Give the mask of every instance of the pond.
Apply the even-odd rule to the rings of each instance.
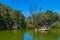
[[[55,30],[42,33],[43,32],[34,32],[34,30],[8,30],[0,31],[0,40],[60,40],[60,28],[59,30]]]

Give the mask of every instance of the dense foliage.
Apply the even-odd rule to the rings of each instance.
[[[34,21],[34,24],[37,28],[44,27],[42,26],[51,27],[49,26],[56,22],[58,21],[59,22],[59,17],[58,13],[50,11],[49,9],[48,11],[35,14],[34,15],[33,17],[32,17]],[[59,24],[60,23],[58,23],[58,24]]]
[[[59,22],[60,22],[60,17],[59,17],[59,14],[57,12],[52,12],[51,10],[48,10],[46,12],[40,12],[40,13],[37,13],[32,16],[32,17],[30,17],[31,22],[35,26],[35,28],[40,28],[45,26],[45,27],[50,27],[50,28],[54,26],[55,28],[56,26],[58,27],[60,23]],[[57,25],[56,24],[55,22],[57,22]],[[33,21],[33,22],[32,22]],[[56,26],[55,26],[56,25]],[[58,26],[57,26],[58,25]]]
[[[47,10],[46,12],[36,12],[36,13],[34,12],[34,13],[33,12],[31,13],[32,15],[28,17],[26,19],[22,12],[18,10],[14,10],[7,6],[6,5],[0,4],[0,28],[2,31],[3,29],[24,29],[27,28],[27,29],[32,29],[33,28],[34,29],[34,28],[40,28],[44,26],[46,26],[46,27],[51,27],[51,28],[54,28],[54,27],[60,27],[59,23],[60,24],[60,17],[59,17],[59,14],[57,12],[53,12],[51,10]],[[33,13],[33,14],[32,13]]]
[[[12,9],[7,6],[6,6],[2,4],[0,4],[0,29],[16,29],[16,28],[20,29],[25,28],[25,23],[24,25],[25,18],[21,11],[15,10]]]

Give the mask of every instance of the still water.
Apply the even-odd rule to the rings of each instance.
[[[6,30],[4,31],[0,31],[0,40],[60,40],[60,30],[56,31],[57,30],[45,32],[44,33],[40,32],[35,32],[32,30]]]

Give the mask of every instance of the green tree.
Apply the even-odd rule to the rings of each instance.
[[[0,4],[0,29],[12,29],[14,25],[14,29],[15,28],[22,28],[22,29],[25,28],[25,18],[21,11],[11,9],[11,8],[3,4]],[[15,25],[17,26],[15,27],[14,24]]]

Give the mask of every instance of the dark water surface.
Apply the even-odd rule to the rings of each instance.
[[[32,30],[10,30],[0,31],[0,40],[60,40],[60,28],[59,30],[55,30],[42,33],[43,32],[35,32]]]

